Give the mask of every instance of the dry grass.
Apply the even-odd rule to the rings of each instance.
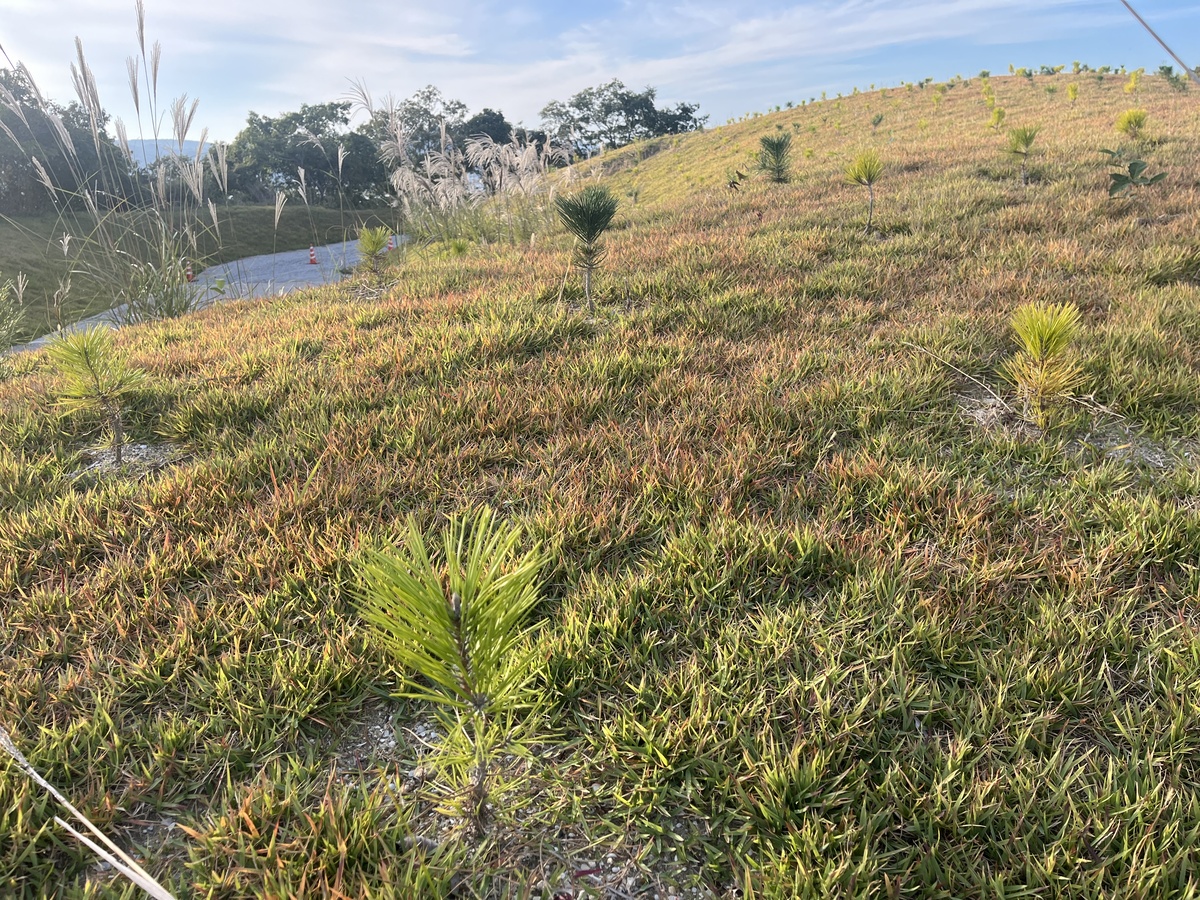
[[[1125,79],[1081,76],[1078,101],[1014,78],[991,79],[1011,124],[1042,126],[1026,187],[991,129],[977,80],[951,89],[863,94],[600,158],[624,204],[598,284],[599,314],[586,317],[576,290],[557,303],[570,245],[565,233],[533,246],[411,252],[388,294],[368,304],[331,288],[120,331],[117,341],[152,379],[131,412],[130,439],[176,446],[178,463],[145,478],[75,473],[99,423],[59,417],[45,357],[0,384],[0,714],[26,757],[101,827],[147,850],[145,868],[179,893],[218,897],[551,896],[540,884],[605,895],[890,896],[1188,897],[1197,893],[1200,491],[1194,437],[1200,424],[1200,289],[1186,278],[1152,278],[1168,247],[1195,247],[1200,120],[1192,100],[1147,77],[1137,97],[1159,132],[1147,158],[1170,176],[1136,201],[1109,201],[1103,159]],[[498,508],[551,550],[541,687],[552,704],[520,819],[481,847],[432,813],[415,777],[421,708],[393,706],[398,743],[348,768],[343,755],[397,682],[355,613],[349,574],[366,549],[394,541],[409,511],[431,532],[445,514],[482,503]],[[1052,432],[984,426],[963,413],[963,395],[1001,393],[1009,314],[1022,301],[1073,302],[1085,313],[1080,355],[1089,402],[1063,415]],[[0,894],[102,896],[120,890],[50,824],[51,809],[10,768],[0,783]],[[793,184],[724,186],[777,122],[796,134]],[[875,148],[887,168],[877,187],[876,235],[863,236],[864,199],[840,174],[863,148]]]

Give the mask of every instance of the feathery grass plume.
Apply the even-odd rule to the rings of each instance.
[[[1023,185],[1028,185],[1028,174],[1027,163],[1035,140],[1040,130],[1037,126],[1022,126],[1009,130],[1006,152],[1019,158],[1021,162],[1021,180]]]
[[[605,186],[589,184],[573,195],[561,195],[555,198],[555,204],[562,224],[576,239],[573,252],[573,264],[584,272],[585,294],[590,312],[594,314],[595,308],[591,293],[591,275],[604,259],[607,252],[602,243],[603,234],[610,226],[618,208],[619,201]]]
[[[791,173],[791,154],[792,136],[786,133],[771,135],[765,135],[760,140],[760,150],[758,156],[758,168],[772,183],[786,183],[790,181]]]
[[[153,320],[177,318],[200,308],[204,293],[204,285],[188,280],[188,248],[195,246],[195,235],[171,231],[163,222],[148,230],[137,255],[130,254],[126,259],[128,269],[124,283],[117,295],[120,303],[112,309],[112,317],[121,324],[134,324]]]
[[[1148,112],[1144,109],[1128,109],[1119,114],[1114,125],[1116,131],[1133,140],[1138,140],[1143,136],[1144,130],[1148,122]]]
[[[76,42],[76,60],[69,66],[82,126],[72,133],[64,125],[57,106],[45,98],[24,66],[14,67],[22,86],[21,98],[3,97],[4,106],[17,110],[26,130],[12,136],[49,193],[60,226],[78,237],[67,262],[75,278],[74,315],[82,315],[105,308],[135,287],[144,265],[163,268],[162,245],[181,239],[186,245],[178,255],[198,258],[197,241],[200,236],[220,238],[216,229],[205,222],[209,212],[204,196],[204,172],[200,154],[188,159],[181,154],[194,122],[197,104],[184,96],[172,103],[169,112],[176,153],[160,154],[162,122],[168,117],[159,107],[158,82],[162,50],[157,42],[147,48],[144,3],[135,3],[139,55],[127,60],[126,75],[135,113],[138,136],[145,141],[144,122],[149,121],[155,157],[145,166],[138,166],[129,147],[130,126],[121,121],[113,122],[116,142],[107,134],[108,114],[103,107],[94,73],[85,56],[82,40]],[[48,130],[28,128],[34,118],[51,126]],[[145,314],[156,317],[159,311],[147,304]],[[200,133],[201,147],[208,135]]]
[[[1069,352],[1081,329],[1081,317],[1078,308],[1071,304],[1024,303],[1013,312],[1010,324],[1019,348],[1018,352],[1003,363],[1001,373],[1014,384],[1018,398],[1022,401],[1027,416],[1042,429],[1049,423],[1049,407],[1056,402],[1069,397],[1072,390],[1082,382],[1083,372]]]
[[[396,553],[372,552],[360,569],[359,606],[364,617],[407,678],[404,697],[431,702],[446,732],[440,755],[457,796],[457,804],[480,838],[485,834],[490,815],[488,804],[498,786],[494,771],[499,753],[522,752],[517,716],[537,705],[529,685],[542,665],[532,640],[535,628],[525,624],[538,599],[538,578],[546,559],[538,547],[518,556],[522,529],[499,522],[491,509],[483,508],[469,515],[453,519],[443,534],[441,554],[432,557],[414,519],[410,515],[404,549]]]
[[[868,150],[859,154],[851,164],[845,169],[845,177],[848,183],[864,186],[868,189],[869,199],[868,218],[865,226],[864,233],[870,233],[873,219],[874,193],[874,185],[881,176],[883,171],[883,165],[876,152],[872,150]]]
[[[65,383],[55,403],[69,413],[80,411],[103,415],[112,432],[112,446],[117,467],[121,465],[124,442],[123,406],[128,395],[146,381],[146,375],[138,369],[130,368],[113,347],[111,329],[103,326],[94,327],[58,335],[48,346],[49,356],[57,366]]]
[[[115,869],[128,880],[148,894],[154,900],[174,900],[174,896],[104,834],[59,791],[32,766],[13,742],[7,731],[0,725],[0,747],[13,759],[24,774],[45,791],[79,823],[94,835],[95,841],[86,836],[60,817],[56,816],[54,821]]]

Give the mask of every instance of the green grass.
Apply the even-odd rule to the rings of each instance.
[[[218,210],[218,233],[204,232],[199,235],[198,258],[210,264],[279,251],[301,249],[312,243],[322,244],[355,238],[360,224],[384,223],[394,225],[394,214],[389,211],[340,211],[320,207],[308,208],[298,202],[285,206],[276,231],[274,207],[236,206]],[[64,230],[75,231],[53,215],[19,218],[0,218],[0,275],[11,279],[24,272],[28,280],[20,338],[30,338],[50,330],[50,301],[70,268],[59,243]],[[72,278],[71,291],[63,308],[64,320],[70,322],[113,306],[113,298],[99,294],[85,278],[78,275]],[[204,266],[198,263],[195,270],[200,271]],[[74,235],[77,248],[80,235]]]
[[[78,473],[101,423],[56,409],[60,379],[38,353],[0,383],[0,717],[32,763],[184,896],[547,896],[537,885],[666,895],[669,886],[769,897],[1190,897],[1200,889],[1200,771],[1200,475],[1200,290],[1192,278],[1152,279],[1169,248],[1195,246],[1200,118],[1190,100],[1148,77],[1139,96],[1163,135],[1153,153],[1170,189],[1110,202],[1100,148],[1126,99],[1118,76],[1083,80],[1075,105],[1021,79],[991,79],[1011,122],[1043,126],[1025,187],[976,89],[860,94],[598,160],[619,197],[636,184],[640,200],[617,216],[590,317],[574,279],[557,303],[572,244],[564,232],[524,247],[472,245],[464,255],[412,250],[377,300],[345,287],[218,307],[184,319],[120,330],[116,342],[151,379],[131,401],[130,440],[172,444],[181,454],[162,471],[121,476]],[[449,515],[485,503],[500,511],[550,552],[540,629],[545,744],[527,767],[522,816],[477,845],[411,779],[429,710],[388,698],[400,681],[356,611],[353,570],[369,550],[396,542],[410,511],[431,537]],[[1007,320],[1022,301],[1074,303],[1084,315],[1078,350],[1087,404],[1068,407],[1045,434],[1016,419],[1000,367],[1013,351]],[[0,782],[0,893],[18,897],[119,895],[120,888],[53,824],[50,806],[8,765]],[[790,185],[724,184],[778,119],[814,150]],[[840,174],[862,148],[875,146],[889,173],[878,185],[876,235],[862,235],[862,197]],[[367,738],[396,727],[395,745]]]

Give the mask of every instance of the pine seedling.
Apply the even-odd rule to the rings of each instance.
[[[989,122],[989,126],[998,132],[1002,127],[1005,119],[1006,113],[1005,109],[1001,107],[994,107],[992,110],[992,115]]]
[[[538,578],[546,559],[538,547],[518,556],[521,529],[498,522],[492,510],[484,508],[467,517],[455,518],[444,532],[440,555],[431,556],[414,519],[409,517],[407,538],[402,552],[372,553],[360,570],[360,606],[363,618],[379,637],[406,679],[404,697],[431,702],[445,734],[436,760],[452,790],[452,808],[466,816],[478,838],[484,837],[490,817],[489,800],[504,787],[498,782],[497,763],[500,755],[526,753],[517,717],[538,705],[531,684],[541,666],[527,621],[538,600]]]
[[[1019,351],[1002,364],[1001,372],[1014,386],[1027,416],[1041,429],[1049,423],[1049,406],[1070,396],[1072,390],[1082,382],[1083,372],[1069,352],[1081,329],[1081,318],[1078,308],[1071,304],[1024,303],[1015,310],[1010,322]]]
[[[1040,130],[1038,127],[1025,126],[1011,129],[1009,133],[1007,151],[1011,155],[1018,157],[1021,162],[1021,180],[1023,185],[1028,185],[1028,172],[1027,165],[1029,156],[1032,151],[1033,144]]]
[[[94,326],[84,330],[61,334],[49,344],[48,353],[58,367],[65,384],[56,404],[70,413],[84,412],[102,415],[111,429],[115,464],[121,466],[124,442],[123,405],[128,396],[146,381],[143,371],[129,367],[113,348],[111,329],[101,326]]]
[[[555,203],[561,223],[576,239],[573,254],[573,264],[583,271],[585,291],[589,312],[594,315],[595,308],[591,293],[591,274],[603,261],[607,253],[602,242],[603,235],[611,225],[620,201],[605,187],[593,184],[572,195],[563,195],[555,198]]]
[[[1148,121],[1148,112],[1144,109],[1128,109],[1118,115],[1115,124],[1115,130],[1134,141],[1142,137]]]
[[[1072,82],[1067,85],[1066,91],[1069,102],[1074,105],[1078,97],[1079,86],[1077,82]]]
[[[368,227],[360,229],[358,239],[358,247],[360,259],[375,280],[377,286],[382,286],[383,277],[382,256],[387,248],[391,234],[388,228],[382,226],[373,228]]]
[[[860,154],[845,170],[845,176],[848,183],[860,185],[868,189],[869,199],[868,218],[863,232],[869,234],[871,229],[873,218],[874,192],[874,185],[882,174],[883,170],[883,165],[878,156],[872,149]]]
[[[791,173],[791,151],[792,139],[790,134],[785,133],[776,135],[765,135],[760,140],[760,149],[758,157],[758,168],[772,183],[786,183],[790,181]]]

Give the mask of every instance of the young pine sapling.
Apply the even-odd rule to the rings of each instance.
[[[129,367],[113,348],[111,328],[94,326],[84,330],[61,334],[50,343],[48,353],[58,367],[65,384],[56,403],[68,412],[80,411],[101,414],[112,431],[112,447],[117,467],[122,464],[124,441],[123,406],[129,395],[147,380],[143,371]]]
[[[758,157],[758,168],[772,183],[786,183],[790,181],[792,136],[787,133],[772,135],[765,135],[760,140],[760,149]]]
[[[1024,303],[1015,310],[1010,324],[1020,350],[1001,365],[1002,374],[1014,384],[1018,398],[1023,402],[1026,416],[1042,429],[1048,424],[1050,405],[1070,396],[1071,391],[1083,381],[1083,371],[1068,351],[1081,330],[1081,318],[1078,308],[1071,304]]]
[[[1021,181],[1023,185],[1028,185],[1028,172],[1027,165],[1029,156],[1032,151],[1033,144],[1040,130],[1038,127],[1024,126],[1009,130],[1007,152],[1021,160]]]
[[[489,800],[501,789],[496,763],[501,753],[525,755],[520,716],[532,723],[536,697],[530,685],[541,665],[527,620],[538,599],[538,578],[546,558],[536,547],[520,556],[517,551],[522,529],[501,524],[486,507],[469,516],[452,520],[443,537],[441,553],[431,556],[414,519],[410,517],[403,552],[372,553],[360,570],[361,615],[381,639],[407,680],[404,697],[431,701],[445,734],[434,762],[451,785],[457,810],[470,822],[477,837],[483,837],[490,817]]]
[[[383,280],[383,254],[387,249],[391,235],[388,227],[365,227],[359,230],[358,247],[361,261],[376,283],[376,287],[381,287]]]
[[[583,271],[585,291],[589,312],[594,314],[595,308],[591,293],[591,274],[601,264],[607,253],[602,242],[603,235],[611,225],[620,201],[606,188],[592,183],[573,195],[561,195],[555,198],[555,203],[561,223],[576,239],[573,252],[573,264]]]
[[[845,170],[845,176],[848,183],[860,185],[868,189],[869,199],[868,216],[864,232],[870,234],[873,218],[874,192],[874,185],[882,174],[883,170],[883,165],[878,156],[872,149],[860,154]]]

